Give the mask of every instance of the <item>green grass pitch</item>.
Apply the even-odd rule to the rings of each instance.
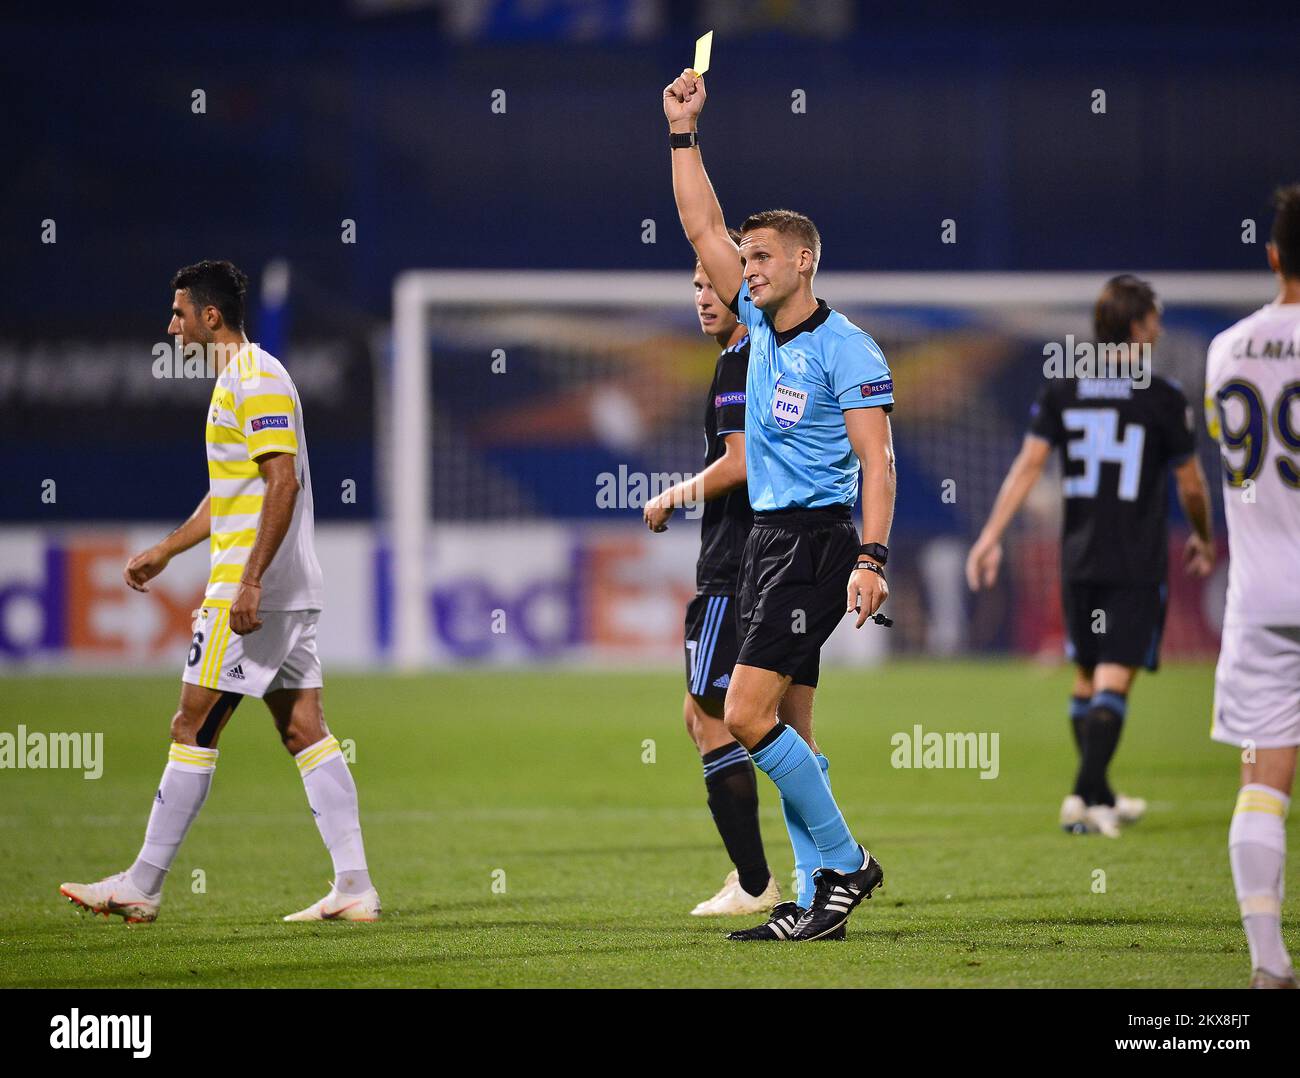
[[[826,671],[816,719],[836,795],[852,826],[886,867],[885,888],[854,915],[846,944],[732,945],[722,937],[737,921],[691,918],[689,908],[712,893],[729,867],[706,810],[700,766],[680,720],[681,680],[676,674],[479,673],[331,678],[324,698],[333,733],[353,741],[368,855],[386,910],[379,925],[290,925],[278,919],[324,894],[330,871],[298,777],[259,701],[245,701],[224,735],[214,789],[171,873],[161,916],[154,925],[130,926],[79,913],[56,893],[60,881],[93,879],[128,866],[137,850],[164,756],[177,683],[165,678],[46,677],[0,681],[0,729],[104,731],[105,774],[94,782],[67,771],[0,771],[0,986],[1240,986],[1250,974],[1227,863],[1226,833],[1237,783],[1234,751],[1207,740],[1212,668],[1176,665],[1138,682],[1113,777],[1119,789],[1150,799],[1150,816],[1118,840],[1063,835],[1054,821],[1076,757],[1065,717],[1069,673],[1022,663],[899,663],[875,672]],[[982,781],[974,771],[894,769],[890,737],[919,723],[928,731],[998,731],[1001,775]],[[774,791],[760,774],[763,828],[771,863],[785,887],[793,866]]]

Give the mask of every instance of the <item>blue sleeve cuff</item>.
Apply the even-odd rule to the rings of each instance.
[[[860,408],[893,405],[894,401],[892,394],[883,394],[878,396],[839,402],[842,411]]]

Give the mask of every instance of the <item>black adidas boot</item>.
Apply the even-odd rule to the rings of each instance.
[[[735,941],[786,941],[792,938],[792,933],[797,923],[808,912],[793,901],[785,901],[774,906],[767,922],[749,929],[730,932],[726,938]],[[830,940],[841,940],[845,938],[845,930],[843,926],[822,938]]]
[[[843,933],[851,913],[862,900],[870,897],[873,890],[883,883],[883,868],[864,848],[864,864],[859,870],[849,873],[842,873],[823,867],[814,872],[815,892],[811,907],[804,913],[788,936],[791,941],[799,942],[833,938],[835,933]]]

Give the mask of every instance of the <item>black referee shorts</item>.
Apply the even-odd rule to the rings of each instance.
[[[736,662],[791,676],[795,684],[817,686],[820,666],[820,649],[845,614],[847,586],[859,547],[859,536],[852,522],[850,507],[756,513],[743,555],[738,598],[740,649]]]
[[[1159,665],[1160,648],[1166,616],[1166,586],[1162,584],[1116,584],[1062,580],[1063,615],[1068,639],[1067,654],[1076,664],[1091,669],[1103,662],[1155,671]]]

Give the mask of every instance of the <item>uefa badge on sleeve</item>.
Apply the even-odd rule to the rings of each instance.
[[[773,418],[780,429],[787,430],[793,427],[800,421],[804,414],[809,394],[807,390],[800,390],[784,384],[779,379],[774,388],[772,411]]]

